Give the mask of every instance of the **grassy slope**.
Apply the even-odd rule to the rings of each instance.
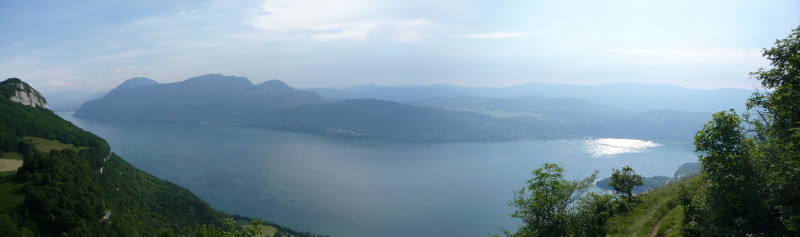
[[[16,152],[4,152],[2,153],[4,154],[0,155],[0,159],[5,159],[18,160],[22,160],[23,158],[24,157],[20,154]]]
[[[71,144],[65,144],[55,140],[50,140],[42,138],[26,136],[27,137],[23,137],[23,141],[28,143],[33,144],[36,149],[43,152],[49,152],[53,150],[57,150],[72,149],[78,152],[83,149],[87,149],[88,147],[76,147]]]
[[[25,198],[24,194],[21,190],[25,184],[17,180],[16,175],[16,169],[22,166],[22,162],[23,156],[16,152],[4,152],[2,157],[0,157],[0,201],[0,211],[15,207],[23,203]],[[24,137],[23,140],[32,144],[38,150],[48,152],[52,150],[74,149],[77,151],[84,148],[86,147],[75,149],[75,146],[68,144],[64,144],[58,141],[45,139],[36,137]],[[8,162],[9,160],[18,162],[13,164]],[[13,170],[8,172],[8,168],[13,168]],[[13,167],[4,167],[6,166],[15,166]]]
[[[657,236],[680,236],[680,224],[682,216],[682,208],[679,204],[678,196],[681,185],[688,186],[689,183],[697,182],[699,178],[697,175],[680,181],[671,183],[663,187],[644,194],[639,195],[639,202],[632,207],[631,211],[622,215],[613,216],[609,223],[609,236],[649,236],[655,231]]]
[[[65,144],[55,140],[50,140],[42,138],[36,137],[23,137],[22,140],[33,145],[38,150],[44,152],[49,152],[53,150],[58,150],[71,149],[77,152],[84,149],[87,149],[87,147],[76,147],[70,144]],[[17,169],[23,165],[22,161],[23,157],[22,155],[16,152],[3,152],[2,156],[0,156],[0,173],[15,173]]]

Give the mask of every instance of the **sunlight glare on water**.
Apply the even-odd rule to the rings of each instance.
[[[599,139],[587,140],[585,146],[587,151],[594,157],[601,157],[605,158],[610,157],[614,157],[614,155],[628,153],[641,153],[646,151],[650,148],[661,146],[662,145],[651,141],[636,140],[634,139],[624,139],[603,138]]]

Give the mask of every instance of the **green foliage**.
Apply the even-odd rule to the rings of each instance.
[[[527,181],[527,186],[516,192],[514,198],[509,205],[517,209],[511,216],[520,219],[524,225],[512,236],[577,236],[589,233],[597,234],[604,233],[605,220],[608,216],[610,198],[602,195],[584,195],[591,186],[597,175],[597,171],[585,179],[577,181],[568,181],[563,178],[564,169],[556,164],[544,163],[542,167],[533,171],[534,178]]]
[[[28,144],[22,141],[22,137],[28,136],[33,137],[37,137],[49,140],[55,140],[65,144],[84,147],[92,147],[103,150],[108,151],[108,145],[102,139],[91,133],[86,132],[62,119],[51,111],[43,108],[33,108],[5,99],[0,99],[0,150],[7,151],[19,151],[23,154],[31,149],[32,145],[22,145],[20,144]]]
[[[683,213],[683,206],[678,205],[663,218],[661,224],[656,230],[656,236],[665,236],[669,237],[674,236],[681,236],[681,229],[680,229],[682,221]]]
[[[84,131],[46,109],[25,106],[0,97],[0,150],[24,154],[23,165],[13,179],[0,181],[0,187],[14,188],[23,185],[18,191],[4,197],[3,204],[17,204],[16,198],[22,198],[24,203],[5,207],[0,213],[9,217],[17,225],[16,230],[31,232],[36,235],[109,236],[115,235],[128,236],[154,235],[163,229],[171,229],[181,234],[200,224],[219,225],[223,215],[185,189],[140,171],[111,153],[107,143],[95,135]],[[22,137],[37,137],[36,141],[48,143],[50,148],[82,147],[78,149],[54,150],[48,153],[42,152]],[[111,213],[108,220],[102,220],[107,212]]]
[[[680,204],[679,191],[682,186],[692,185],[700,181],[697,177],[692,177],[669,183],[664,186],[639,195],[636,202],[632,203],[628,208],[623,208],[624,203],[618,201],[615,213],[608,221],[608,235],[613,236],[649,236],[655,229],[657,233],[662,228],[664,233],[671,232],[680,234],[681,230],[680,226],[682,214],[674,212],[683,210]],[[659,228],[654,227],[660,222]],[[667,221],[669,217],[673,221]]]
[[[695,143],[702,165],[703,177],[707,183],[695,192],[682,191],[681,202],[684,206],[684,218],[683,223],[685,234],[692,236],[737,236],[750,235],[787,236],[800,234],[800,179],[800,113],[800,26],[786,39],[776,41],[775,47],[764,51],[764,56],[771,61],[772,68],[759,70],[751,74],[754,79],[760,80],[765,92],[756,93],[747,102],[748,112],[741,116],[732,111],[716,113],[713,118],[695,137]],[[750,127],[746,130],[742,125],[746,123]]]
[[[787,38],[777,40],[773,48],[764,50],[763,56],[770,60],[772,68],[768,69],[761,69],[751,74],[753,78],[760,81],[766,92],[755,94],[748,102],[748,108],[758,114],[755,118],[749,121],[757,134],[756,138],[758,141],[754,147],[754,158],[761,160],[757,164],[763,178],[762,188],[769,191],[764,194],[769,206],[774,207],[777,216],[784,228],[796,234],[800,232],[800,194],[800,160],[800,115],[800,25]]]
[[[689,185],[680,187],[679,197],[679,201],[683,209],[682,231],[685,236],[715,236],[716,231],[711,222],[712,219],[715,215],[706,200],[706,195],[703,194],[703,189],[706,184],[702,179],[700,182],[696,182]]]
[[[607,223],[614,213],[613,196],[608,194],[589,193],[579,201],[577,208],[579,209],[576,215],[575,226],[573,228],[575,236],[604,236],[606,233],[608,228]]]
[[[25,197],[22,192],[22,188],[25,184],[24,182],[18,179],[16,173],[10,173],[6,174],[0,174],[0,200],[3,200],[0,203],[0,212],[4,211],[8,209],[16,207],[20,205],[24,202]]]
[[[587,179],[576,181],[563,180],[563,169],[557,165],[547,163],[533,172],[534,178],[528,181],[528,186],[515,193],[515,198],[510,205],[518,209],[511,216],[521,219],[523,225],[515,232],[507,231],[503,233],[508,236],[645,236],[655,233],[677,236],[681,234],[681,222],[683,215],[679,190],[685,185],[696,185],[701,180],[697,177],[693,177],[677,180],[664,186],[642,194],[634,201],[622,201],[609,194],[585,193],[586,189],[596,177],[596,172]],[[628,174],[633,175],[632,169]]]
[[[106,141],[73,125],[47,109],[30,107],[0,97],[0,150],[13,154],[23,154],[23,165],[16,174],[0,174],[0,236],[174,236],[178,235],[201,236],[241,236],[242,230],[232,219],[213,209],[209,205],[186,189],[138,170],[111,152]],[[298,236],[314,236],[309,233],[301,233],[279,226],[280,230]]]
[[[322,237],[328,235],[321,235],[308,232],[302,232],[291,229],[291,228],[267,221],[245,217],[237,215],[232,215],[232,219],[225,218],[225,226],[235,226],[235,222],[230,222],[234,220],[240,221],[244,221],[244,223],[248,223],[252,225],[253,222],[256,221],[263,227],[273,227],[276,231],[273,236],[280,236],[311,237]]]
[[[267,222],[263,220],[248,218],[234,215],[237,219],[244,220],[249,220],[249,224],[244,226],[238,226],[233,218],[228,217],[224,218],[222,227],[211,225],[199,225],[189,231],[187,236],[206,237],[254,237],[269,236],[269,234],[264,232],[268,228],[273,228],[277,231],[271,236],[276,237],[280,236],[309,237],[322,237],[326,235],[318,235],[307,232],[301,233],[282,226]],[[172,232],[166,229],[160,236],[173,236]]]
[[[713,120],[704,126],[702,130],[698,131],[694,142],[698,155],[702,165],[702,170],[705,176],[712,185],[737,185],[744,178],[745,170],[750,168],[749,161],[744,156],[747,149],[747,145],[741,118],[732,110],[729,112],[724,111],[713,114]]]
[[[65,144],[58,141],[53,140],[49,140],[36,137],[23,137],[22,142],[28,143],[34,146],[36,150],[44,152],[49,152],[53,150],[57,150],[72,149],[78,151],[82,149],[86,149],[88,147],[76,147],[70,144]]]
[[[263,233],[264,221],[262,220],[253,219],[252,221],[251,219],[250,225],[244,227],[244,235],[247,236],[264,236],[265,234]]]
[[[95,232],[101,231],[105,232],[109,229],[101,227],[99,221],[103,215],[104,193],[87,161],[71,150],[55,151],[49,153],[37,152],[30,152],[24,156],[24,165],[18,173],[23,180],[31,183],[25,187],[25,207],[37,222],[40,230],[47,235],[54,235],[67,232],[84,232],[88,231]]]
[[[650,190],[656,189],[665,185],[670,182],[678,180],[679,178],[664,176],[652,176],[650,177],[642,177],[643,184],[639,186],[633,186],[632,192],[634,195],[646,192]],[[612,181],[610,176],[600,180],[596,182],[596,186],[601,189],[613,191],[613,187],[607,185]]]
[[[622,170],[614,169],[611,179],[608,184],[610,186],[614,189],[614,191],[624,199],[629,202],[633,200],[634,198],[632,191],[635,186],[639,186],[644,184],[642,180],[642,176],[635,173],[632,168],[628,166],[624,166]]]

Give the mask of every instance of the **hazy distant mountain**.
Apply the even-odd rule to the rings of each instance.
[[[72,111],[79,109],[81,105],[85,102],[98,99],[102,97],[110,91],[106,88],[105,90],[93,91],[88,91],[72,90],[62,91],[47,93],[42,93],[45,98],[47,98],[48,104],[50,109],[55,112]]]
[[[476,113],[440,109],[402,104],[396,102],[371,99],[359,99],[323,104],[294,107],[279,111],[270,118],[261,121],[260,125],[279,129],[326,134],[347,137],[374,138],[413,141],[490,141],[519,139],[528,137],[532,138],[542,132],[530,133],[524,133],[518,130],[510,124],[506,124],[492,117]]]
[[[534,82],[514,86],[498,88],[486,87],[462,87],[450,85],[442,85],[403,87],[381,87],[373,85],[352,87],[341,89],[326,89],[316,88],[308,90],[316,91],[326,98],[335,100],[365,98],[389,100],[401,102],[416,102],[436,98],[446,98],[470,96],[474,97],[497,98],[539,97],[554,98],[576,98],[586,100],[592,103],[616,108],[640,111],[655,110],[669,110],[699,112],[715,112],[732,108],[739,110],[745,110],[740,101],[746,100],[755,91],[743,89],[716,89],[712,90],[692,89],[672,85],[658,84],[615,83],[592,86],[582,85],[555,84]]]
[[[635,111],[619,109],[593,104],[581,99],[552,99],[539,97],[517,98],[498,98],[459,97],[455,98],[440,98],[421,101],[413,104],[453,110],[475,112],[498,118],[503,118],[508,121],[513,121],[524,130],[533,127],[545,125],[549,127],[537,129],[548,129],[558,131],[563,134],[571,134],[581,136],[650,139],[677,141],[690,141],[695,132],[699,130],[711,117],[711,113],[701,112],[688,112],[668,110]]]
[[[274,80],[255,85],[243,77],[216,75],[206,75],[174,83],[156,84],[142,80],[147,85],[139,87],[129,87],[135,80],[130,80],[100,99],[86,103],[73,115],[82,118],[128,123],[227,123],[346,137],[371,138],[416,141],[493,141],[523,139],[571,138],[588,136],[680,141],[690,141],[691,137],[710,117],[710,113],[696,113],[661,110],[644,112],[612,108],[578,99],[557,99],[540,97],[510,98],[457,97],[466,88],[444,85],[421,88],[383,88],[368,86],[349,89],[354,93],[376,93],[388,97],[399,98],[405,96],[428,99],[409,104],[377,99],[355,99],[328,103],[314,92],[296,90],[280,81]]]
[[[151,79],[143,77],[137,77],[129,79],[128,79],[118,86],[110,91],[110,92],[114,92],[126,89],[133,89],[141,87],[154,85],[158,85],[159,83]]]
[[[302,105],[324,103],[324,99],[313,92],[296,90],[279,81],[268,81],[258,85],[253,85],[247,78],[210,74],[179,82],[153,85],[115,90],[98,100],[86,102],[73,116],[82,118],[126,122],[189,122],[211,120],[224,120],[228,121],[247,120],[251,111],[268,110]]]
[[[335,100],[350,99],[364,99],[368,98],[401,102],[414,102],[429,99],[447,97],[453,97],[476,96],[474,93],[468,92],[463,88],[457,86],[449,85],[416,86],[414,87],[381,87],[374,85],[364,85],[362,86],[349,87],[344,89],[336,89],[314,88],[309,90],[314,91],[326,98]]]

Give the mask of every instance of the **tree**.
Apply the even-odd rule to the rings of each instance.
[[[263,230],[264,226],[264,220],[252,219],[249,226],[245,226],[244,231],[244,236],[251,237],[264,236]]]
[[[622,170],[614,169],[611,179],[608,184],[610,186],[614,189],[616,193],[629,202],[633,200],[634,197],[632,191],[635,186],[640,186],[644,184],[641,175],[635,173],[630,166],[624,166]]]
[[[751,150],[753,140],[748,138],[742,125],[742,120],[734,110],[715,113],[712,120],[708,123],[696,134],[694,143],[701,163],[703,176],[708,184],[705,195],[706,204],[715,214],[709,218],[715,227],[717,233],[728,235],[741,235],[760,232],[760,226],[768,225],[763,221],[769,219],[763,203],[759,182],[759,176],[753,165]]]
[[[509,205],[518,209],[510,216],[520,219],[525,224],[513,235],[518,236],[571,236],[578,235],[583,232],[581,221],[586,218],[580,218],[582,206],[577,201],[582,199],[587,191],[592,185],[597,176],[597,170],[585,179],[576,181],[568,181],[563,178],[564,169],[556,164],[544,163],[542,167],[533,171],[534,178],[527,181],[527,186],[516,192],[514,198]],[[598,196],[597,199],[603,200]]]
[[[695,137],[695,144],[702,166],[704,180],[708,183],[694,195],[683,195],[685,235],[724,235],[743,236],[748,234],[771,236],[796,236],[800,231],[800,191],[800,26],[786,38],[777,40],[773,48],[764,50],[763,56],[771,61],[771,68],[751,73],[752,78],[760,81],[764,91],[754,94],[747,102],[748,112],[740,116],[732,110],[715,113],[713,119],[700,130]]]
[[[756,155],[760,161],[756,163],[760,175],[764,181],[762,185],[764,190],[769,190],[765,194],[770,206],[774,207],[784,228],[797,234],[800,230],[800,194],[800,161],[800,26],[797,26],[787,38],[776,40],[774,48],[764,49],[763,56],[770,60],[772,68],[766,69],[762,68],[750,74],[753,79],[761,81],[764,92],[758,93],[749,99],[748,108],[756,118],[749,121],[753,126],[758,141],[753,148],[758,151]]]
[[[747,150],[747,141],[741,119],[733,109],[729,112],[723,111],[715,113],[711,121],[704,126],[703,129],[697,132],[694,143],[701,165],[704,176],[710,184],[717,186],[738,185],[743,177],[745,170],[748,169],[748,161],[745,157]]]

